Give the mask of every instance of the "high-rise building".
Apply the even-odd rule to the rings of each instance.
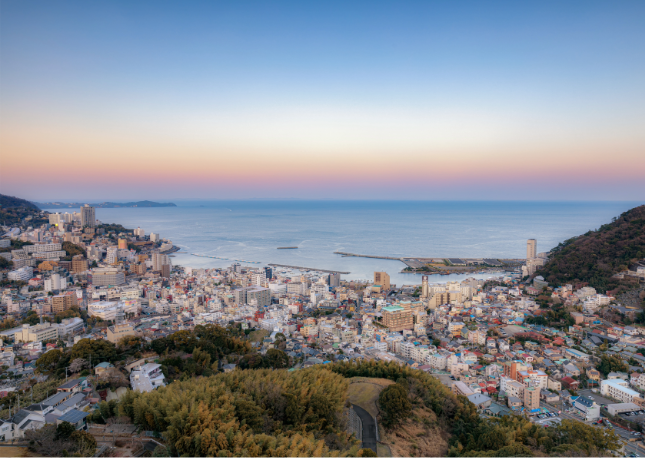
[[[539,409],[540,405],[539,399],[540,389],[535,387],[524,387],[524,406],[527,411],[530,411],[534,409]]]
[[[429,293],[428,276],[423,275],[425,276],[422,276],[422,286],[421,297],[423,298],[427,298],[429,297]]]
[[[151,233],[150,236],[150,241],[157,243],[160,239],[160,235],[155,233]]]
[[[107,246],[106,257],[106,262],[111,265],[116,264],[118,261],[118,247],[114,246],[109,246],[108,248]]]
[[[273,269],[270,267],[264,267],[265,276],[267,280],[271,280],[273,277]]]
[[[81,226],[84,227],[91,227],[91,228],[95,227],[96,223],[95,208],[85,204],[86,205],[80,208],[81,218]]]
[[[527,242],[527,259],[533,259],[537,257],[537,244],[536,239],[529,239]]]
[[[170,278],[170,276],[171,266],[168,264],[163,264],[161,267],[161,276],[165,278]]]
[[[162,272],[163,265],[171,265],[170,258],[166,255],[162,254],[158,252],[153,252],[151,255],[152,266],[152,270],[155,271]]]
[[[68,293],[57,295],[52,297],[52,312],[57,313],[62,312],[69,309],[73,306],[77,306],[77,297],[75,292],[66,292]]]
[[[61,222],[61,217],[60,213],[53,213],[49,215],[49,224],[53,226],[58,226]]]
[[[390,288],[390,277],[387,273],[383,272],[375,272],[374,275],[374,285],[380,285],[382,290],[389,290]]]
[[[339,287],[340,285],[340,278],[341,274],[339,273],[330,273],[329,276],[329,286],[333,288]]]
[[[118,242],[118,249],[127,249],[128,247],[127,239],[119,239]]]
[[[75,273],[84,272],[88,270],[88,263],[86,259],[85,259],[83,255],[75,255],[72,259],[72,269],[71,271]]]

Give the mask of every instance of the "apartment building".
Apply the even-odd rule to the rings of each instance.
[[[52,309],[53,313],[57,313],[62,312],[69,309],[74,306],[77,306],[77,297],[75,292],[66,292],[66,293],[58,295],[52,297]]]
[[[15,342],[39,342],[58,339],[59,335],[59,330],[58,326],[47,323],[31,326],[28,324],[23,324],[21,330],[14,335]]]
[[[625,380],[617,378],[618,379],[602,380],[600,384],[601,388],[601,395],[608,396],[624,403],[634,402],[634,399],[641,397],[639,393],[633,390],[628,387],[628,382]]]
[[[414,319],[412,310],[394,304],[393,306],[383,307],[381,311],[383,318],[383,324],[392,332],[399,332],[405,330],[412,330],[414,327]]]
[[[125,283],[125,275],[123,271],[117,268],[95,268],[92,273],[92,285],[97,286],[117,286]]]

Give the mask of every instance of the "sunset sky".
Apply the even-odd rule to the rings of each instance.
[[[111,200],[278,197],[372,199],[637,200],[645,194],[645,1],[436,1],[407,2],[151,1],[39,1],[3,0],[0,7],[0,192],[34,200]]]

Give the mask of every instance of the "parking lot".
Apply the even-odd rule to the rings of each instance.
[[[618,414],[618,416],[627,420],[630,421],[637,423],[642,423],[645,419],[645,410],[641,410],[639,411],[631,412],[627,412]]]
[[[583,390],[579,390],[578,394],[585,397],[590,398],[596,402],[599,406],[606,407],[607,405],[616,403],[617,402],[604,397],[597,393],[596,393],[589,389],[585,389]]]

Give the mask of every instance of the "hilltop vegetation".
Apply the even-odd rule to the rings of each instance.
[[[62,242],[62,250],[66,251],[67,255],[63,260],[72,260],[73,257],[77,255],[83,255],[83,257],[87,257],[86,251],[84,248],[71,242]]]
[[[29,219],[30,224],[34,226],[48,222],[48,218],[40,216],[41,211],[36,205],[26,200],[11,196],[0,194],[0,225],[12,226],[21,224],[25,217]]]
[[[576,282],[585,282],[602,292],[617,289],[628,289],[633,281],[627,280],[622,281],[611,277],[616,273],[627,270],[629,266],[634,264],[645,257],[645,206],[639,206],[624,213],[610,223],[603,225],[597,230],[588,232],[583,235],[565,241],[552,250],[549,261],[539,272],[548,282],[557,285]]]
[[[162,432],[173,456],[357,456],[361,445],[345,432],[343,412],[348,382],[341,376],[319,367],[299,371],[245,370],[193,380],[174,383],[149,393],[128,392],[119,405],[119,413],[128,417],[136,424],[147,430]]]

